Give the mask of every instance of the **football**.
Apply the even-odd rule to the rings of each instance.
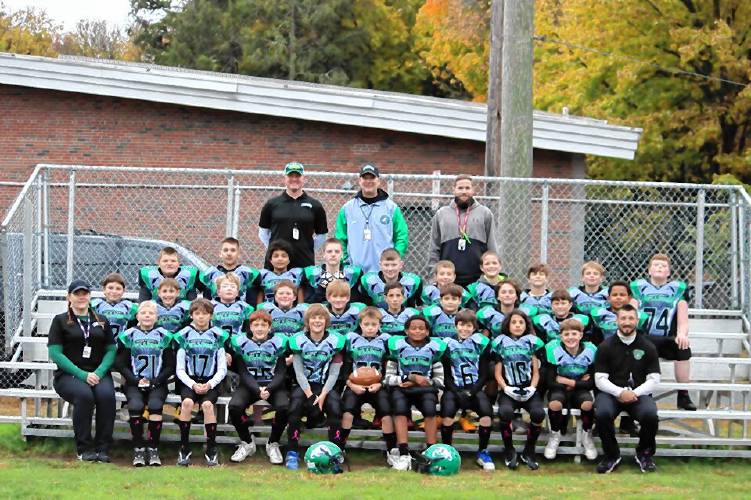
[[[364,386],[372,385],[381,382],[381,374],[377,369],[370,367],[360,367],[362,368],[357,368],[350,374],[349,379],[352,383]]]

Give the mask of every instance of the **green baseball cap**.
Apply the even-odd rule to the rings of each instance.
[[[302,163],[296,162],[290,162],[285,165],[284,170],[284,175],[289,175],[295,173],[300,175],[304,175],[304,167]]]

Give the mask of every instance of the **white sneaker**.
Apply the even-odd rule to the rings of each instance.
[[[279,465],[283,464],[284,460],[278,443],[274,442],[275,443],[266,443],[266,453],[269,458],[271,464]]]
[[[236,450],[230,459],[233,462],[241,462],[245,460],[248,456],[252,456],[256,451],[256,445],[252,436],[251,437],[251,441],[248,443],[241,441]]]
[[[397,448],[393,448],[387,452],[386,455],[387,464],[390,466],[393,466],[399,457],[399,452]]]
[[[549,460],[555,459],[557,454],[561,439],[561,431],[551,431],[548,441],[544,450],[544,457]]]
[[[406,471],[411,470],[411,462],[412,460],[410,455],[401,455],[397,457],[399,458],[394,459],[394,462],[392,466],[393,470]]]
[[[597,458],[598,454],[592,435],[592,430],[587,431],[583,432],[582,437],[582,445],[584,449],[584,454],[587,459],[591,461],[595,460]]]

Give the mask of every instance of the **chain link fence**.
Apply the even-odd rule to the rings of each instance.
[[[39,290],[63,290],[73,276],[97,285],[108,272],[122,272],[129,291],[137,291],[137,268],[155,263],[161,246],[176,246],[183,262],[203,268],[219,261],[219,241],[228,234],[240,238],[244,262],[260,268],[265,251],[257,236],[259,213],[265,201],[283,191],[280,171],[245,171],[40,165],[5,218],[1,242],[5,326],[2,345],[4,359],[23,359],[14,338],[24,331],[31,335],[33,300]],[[671,256],[673,277],[688,282],[692,290],[691,306],[713,309],[750,309],[748,224],[751,219],[751,199],[736,186],[691,185],[542,179],[508,179],[477,177],[474,181],[476,198],[497,216],[496,236],[505,272],[525,283],[527,266],[542,261],[552,267],[551,289],[578,284],[582,262],[596,259],[607,268],[607,280],[645,277],[649,256],[660,251]],[[454,176],[428,175],[383,175],[382,186],[401,207],[408,222],[410,244],[405,259],[407,269],[429,278],[428,257],[433,213],[452,199]],[[305,175],[305,190],[325,205],[331,235],[340,207],[357,192],[357,173],[310,172]]]

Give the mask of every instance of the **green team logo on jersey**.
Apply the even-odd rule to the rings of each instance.
[[[645,353],[646,352],[640,349],[635,349],[633,352],[633,356],[637,361],[642,359]]]

